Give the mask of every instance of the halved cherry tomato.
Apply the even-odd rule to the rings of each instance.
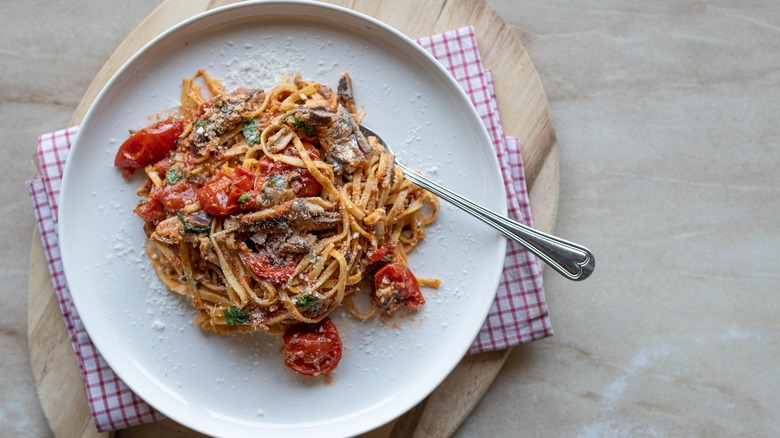
[[[239,166],[232,171],[221,170],[201,188],[197,191],[197,197],[204,211],[213,216],[227,216],[238,210],[240,204],[238,201],[243,194],[252,190],[255,184],[255,176],[250,172],[246,170],[243,167]]]
[[[158,173],[158,175],[162,176],[166,175],[166,173],[172,166],[172,161],[170,157],[166,157],[156,162],[152,167],[153,170]]]
[[[181,180],[174,184],[161,187],[154,187],[151,191],[148,199],[139,204],[133,212],[147,222],[155,224],[165,219],[167,216],[166,212],[173,213],[182,209],[188,204],[197,201],[195,188],[192,184],[185,180]]]
[[[197,199],[195,187],[191,183],[184,179],[182,179],[172,185],[166,185],[162,187],[155,187],[149,195],[149,199],[160,202],[168,212],[175,212],[182,209],[189,203],[194,203]]]
[[[342,356],[342,344],[338,331],[329,318],[325,318],[320,323],[312,324],[297,324],[287,329],[283,336],[285,347],[285,366],[302,375],[314,377],[328,373],[336,368]]]
[[[390,242],[389,243],[381,244],[377,248],[373,248],[368,249],[366,253],[368,260],[372,263],[376,263],[382,261],[388,261],[392,260],[393,252],[395,247],[394,243]]]
[[[410,270],[405,266],[399,263],[389,263],[376,272],[374,279],[374,288],[372,297],[379,307],[384,311],[391,312],[401,305],[405,305],[409,309],[416,310],[425,303],[417,280]]]
[[[144,220],[144,221],[156,224],[163,220],[167,217],[162,203],[156,200],[149,200],[139,204],[133,212]]]
[[[294,254],[286,255],[283,259],[277,260],[275,264],[271,259],[266,250],[261,250],[258,252],[254,252],[246,248],[240,256],[242,260],[251,271],[259,278],[275,284],[285,283],[293,274],[302,256],[299,254]]]
[[[116,155],[114,166],[123,169],[123,174],[127,177],[131,176],[135,169],[140,168],[153,164],[162,159],[172,150],[176,147],[176,143],[184,128],[184,120],[173,117],[169,118],[142,129],[131,135],[120,147]]]
[[[306,169],[300,169],[291,173],[290,181],[290,185],[295,193],[300,197],[309,197],[318,196],[322,190],[322,186],[312,174]],[[299,173],[299,177],[295,178],[294,173]]]
[[[296,167],[285,163],[275,161],[268,157],[264,157],[259,163],[260,175],[268,177],[277,174],[284,176],[289,187],[300,197],[309,197],[319,195],[322,189],[321,185],[309,171],[308,169]],[[302,141],[304,147],[308,153],[309,157],[314,160],[319,160],[319,154],[311,142]],[[282,155],[293,157],[300,157],[297,150],[293,145],[289,145],[281,151]]]

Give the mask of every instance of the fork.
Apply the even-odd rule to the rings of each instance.
[[[576,281],[584,280],[590,276],[595,267],[595,259],[590,250],[583,246],[543,232],[498,214],[473,202],[416,172],[398,161],[396,156],[395,165],[402,170],[405,177],[417,185],[458,207],[491,226],[507,237],[519,243],[566,278]],[[360,124],[360,128],[365,137],[374,136],[392,155],[392,150],[375,132]]]

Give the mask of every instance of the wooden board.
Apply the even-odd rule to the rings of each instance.
[[[396,0],[392,2],[333,0],[329,2],[357,10],[387,23],[413,38],[449,30],[466,25],[473,25],[485,65],[493,70],[500,113],[507,134],[520,137],[532,212],[536,227],[547,232],[553,232],[558,200],[558,155],[547,100],[537,74],[522,44],[496,11],[484,1],[454,0]],[[50,281],[38,233],[33,236],[30,268],[28,314],[28,340],[33,372],[42,407],[51,428],[57,437],[104,437],[110,435],[97,433],[90,416],[83,384]],[[508,356],[509,350],[467,356],[438,388],[424,401],[394,422],[369,433],[366,437],[446,437],[452,435],[486,392]],[[115,71],[144,44],[166,29],[202,11],[234,2],[201,0],[167,0],[156,9],[122,42],[97,75],[72,116],[71,126],[79,123],[99,91]],[[130,428],[115,433],[123,437],[199,436],[169,419],[154,424]]]

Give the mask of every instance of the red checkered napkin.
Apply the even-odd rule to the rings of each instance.
[[[63,169],[77,126],[39,137],[38,153],[39,175],[28,186],[52,281],[73,347],[85,382],[88,399],[94,421],[99,431],[115,430],[164,418],[132,392],[112,371],[92,343],[78,315],[67,286],[61,263],[57,233],[57,206]],[[531,217],[524,177],[519,139],[504,135],[498,112],[491,72],[483,67],[478,51],[473,27],[466,27],[421,39],[417,42],[443,64],[469,95],[489,132],[500,164],[505,185],[510,216],[530,226]],[[507,250],[504,269],[495,301],[484,324],[469,351],[473,353],[501,349],[550,336],[552,332],[545,300],[540,266],[536,258],[518,244],[509,241]]]

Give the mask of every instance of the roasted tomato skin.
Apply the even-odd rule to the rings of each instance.
[[[149,199],[160,202],[168,212],[172,213],[182,209],[187,205],[196,201],[196,191],[194,186],[186,180],[182,179],[172,185],[166,185],[162,187],[155,187],[149,195]]]
[[[393,257],[393,252],[395,248],[395,243],[390,242],[379,245],[377,248],[370,248],[366,253],[368,260],[372,263],[377,263],[381,261],[390,261]]]
[[[276,284],[281,284],[287,282],[294,272],[298,264],[300,257],[290,257],[284,260],[282,264],[278,266],[273,264],[269,256],[263,251],[256,253],[246,250],[239,256],[245,265],[260,279]]]
[[[417,280],[410,270],[402,264],[398,263],[389,263],[377,271],[374,277],[374,289],[372,293],[372,298],[383,311],[387,312],[391,312],[401,305],[403,305],[412,310],[416,310],[425,303]]]
[[[250,172],[246,170],[242,167],[238,165],[233,171],[221,170],[201,188],[197,192],[197,198],[201,205],[204,211],[213,216],[226,216],[231,214],[238,210],[240,206],[239,198],[245,193],[250,191],[254,188],[255,182],[255,176]]]
[[[122,168],[124,176],[130,176],[135,170],[157,162],[165,157],[172,150],[176,147],[177,141],[184,129],[184,120],[176,117],[169,117],[134,133],[121,145],[115,157],[114,167]]]
[[[291,185],[295,193],[300,197],[309,197],[318,196],[322,190],[322,186],[308,170],[303,169],[299,171],[299,177],[293,181]]]
[[[144,221],[149,222],[155,225],[167,217],[163,204],[161,202],[154,200],[149,200],[139,204],[133,212],[144,220]]]
[[[285,347],[285,366],[302,375],[313,377],[327,374],[336,368],[342,356],[342,344],[339,333],[328,317],[315,324],[297,324],[290,327],[286,330],[283,336]]]

